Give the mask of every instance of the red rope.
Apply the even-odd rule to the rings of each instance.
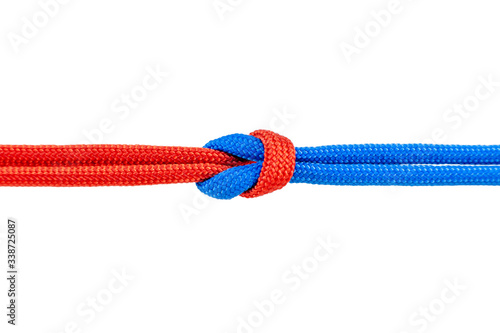
[[[37,146],[29,145],[0,145],[0,186],[123,186],[197,182],[205,180],[231,167],[252,163],[220,151],[204,148],[167,147],[138,145],[72,145],[66,146],[44,145]]]

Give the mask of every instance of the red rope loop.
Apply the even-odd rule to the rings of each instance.
[[[258,130],[249,134],[261,140],[264,146],[264,159],[261,173],[256,185],[247,191],[241,194],[242,197],[251,198],[261,196],[278,190],[286,186],[293,176],[295,165],[295,148],[292,142],[287,138],[271,131],[267,130]]]

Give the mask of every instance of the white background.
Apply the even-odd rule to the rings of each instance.
[[[204,198],[193,184],[123,188],[0,188],[0,236],[4,236],[8,216],[19,222],[19,290],[18,327],[6,325],[7,284],[3,277],[0,294],[2,332],[389,332],[499,332],[500,291],[498,187],[403,188],[290,185],[283,190],[261,198],[220,201]],[[449,108],[473,100],[482,78],[500,82],[499,5],[494,0],[458,1],[401,0],[396,6],[389,1],[346,1],[226,0],[219,3],[226,11],[217,10],[212,1],[72,1],[51,8],[53,14],[46,23],[37,0],[3,1],[0,5],[0,144],[77,144],[92,132],[95,140],[105,143],[199,146],[222,135],[268,128],[288,136],[297,147],[345,143],[435,142],[461,144],[500,144],[500,89],[499,85],[470,112],[459,114]],[[317,238],[337,240],[341,245],[292,291],[293,284],[283,278],[294,265],[313,264]],[[150,68],[170,73],[135,108],[115,114],[113,107],[122,96],[140,87]],[[268,301],[273,290],[284,292],[283,300],[264,318],[254,304]],[[133,278],[112,295],[108,286],[122,269]],[[370,12],[384,13],[397,6],[382,28]],[[86,305],[95,296],[107,302],[97,312]],[[453,294],[446,285],[456,282],[467,289]],[[348,44],[358,52],[347,58],[342,50]],[[5,265],[5,239],[0,237],[3,269]],[[367,43],[358,31],[371,28]],[[26,35],[34,19],[40,27]],[[255,327],[240,325],[251,316]],[[432,307],[427,320],[418,313]],[[98,129],[104,120],[106,133]],[[86,317],[77,311],[87,309]]]

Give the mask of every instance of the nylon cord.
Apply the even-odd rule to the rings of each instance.
[[[288,183],[302,183],[332,185],[389,185],[410,186],[461,185],[500,185],[500,146],[408,144],[335,145],[314,147],[294,147],[290,140],[271,131],[259,130],[248,135],[236,134],[226,136],[211,141],[203,148],[171,147],[134,145],[0,145],[0,186],[51,186],[60,187],[83,186],[128,186],[196,182],[199,189],[206,194],[219,199],[229,199],[239,195],[246,197],[257,197],[280,189]]]

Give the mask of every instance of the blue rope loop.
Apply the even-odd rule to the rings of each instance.
[[[295,148],[296,161],[293,176],[289,183],[303,183],[327,185],[388,185],[411,186],[478,185],[500,185],[500,146],[462,145],[402,144],[364,144],[362,145],[338,145]],[[260,139],[250,135],[232,134],[209,142],[205,147],[225,152],[256,163],[231,168],[203,182],[197,183],[198,188],[205,194],[218,199],[231,199],[251,189],[257,182],[261,173],[265,152],[264,146]]]
[[[240,195],[254,186],[258,181],[262,168],[264,157],[264,146],[260,139],[250,135],[238,134],[231,134],[209,142],[203,147],[225,152],[256,163],[230,168],[205,181],[196,184],[199,190],[209,196],[219,199],[231,199]]]

